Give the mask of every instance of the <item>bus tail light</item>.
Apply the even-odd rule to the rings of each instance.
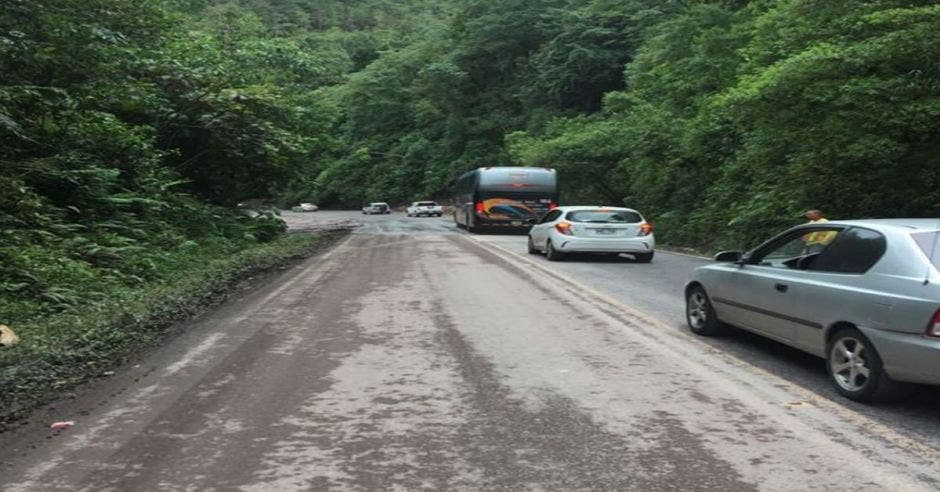
[[[652,224],[645,222],[640,226],[640,229],[638,233],[638,236],[647,236],[651,234],[653,232],[654,228]]]
[[[931,337],[940,338],[940,310],[938,310],[928,324],[926,335]]]
[[[484,213],[485,211],[485,207],[483,202],[476,202],[475,205],[475,211],[478,213]]]
[[[564,235],[573,236],[572,224],[567,222],[561,222],[557,224],[556,223],[555,227],[558,232]]]

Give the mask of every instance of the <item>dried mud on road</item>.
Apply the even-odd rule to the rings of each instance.
[[[39,444],[1,451],[4,490],[147,490],[152,489],[337,490],[792,490],[797,489],[910,490],[935,488],[937,453],[845,415],[778,379],[669,331],[635,311],[466,236],[448,233],[403,234],[386,225],[369,223],[323,258],[312,259],[294,269],[280,282],[211,314],[186,336],[146,361],[150,371],[119,395],[79,420],[75,429]]]

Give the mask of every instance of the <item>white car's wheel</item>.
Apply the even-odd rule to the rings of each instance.
[[[653,251],[646,253],[638,253],[634,254],[635,261],[639,263],[650,263],[655,255]]]
[[[539,254],[540,252],[535,246],[535,245],[531,236],[528,237],[527,246],[527,252],[530,254]]]
[[[565,253],[559,252],[555,249],[551,240],[548,240],[546,245],[545,252],[546,258],[550,261],[560,261],[564,259]]]

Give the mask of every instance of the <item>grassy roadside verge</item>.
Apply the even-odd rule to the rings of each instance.
[[[0,432],[9,428],[33,409],[63,392],[120,364],[136,352],[154,343],[171,330],[174,323],[191,317],[224,300],[231,291],[244,281],[314,254],[344,237],[345,231],[289,234],[274,241],[235,252],[213,251],[188,256],[174,265],[177,273],[173,278],[115,292],[108,300],[80,307],[65,313],[35,319],[15,327],[22,340],[13,348],[0,348]]]

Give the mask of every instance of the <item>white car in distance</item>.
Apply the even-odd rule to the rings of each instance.
[[[391,214],[391,207],[385,202],[371,202],[362,208],[362,214],[372,215],[375,214]]]
[[[563,259],[568,253],[602,253],[618,255],[623,253],[632,255],[638,263],[648,263],[653,259],[655,246],[653,227],[637,210],[620,207],[588,206],[567,206],[556,208],[550,211],[530,230],[528,240],[528,250],[530,254],[544,253],[551,262]]]
[[[443,207],[432,201],[422,201],[418,202],[413,202],[411,206],[407,207],[406,212],[408,217],[415,217],[423,215],[430,216],[435,216],[439,217],[443,215]]]
[[[315,212],[319,210],[318,206],[314,204],[305,202],[291,208],[292,212]]]

